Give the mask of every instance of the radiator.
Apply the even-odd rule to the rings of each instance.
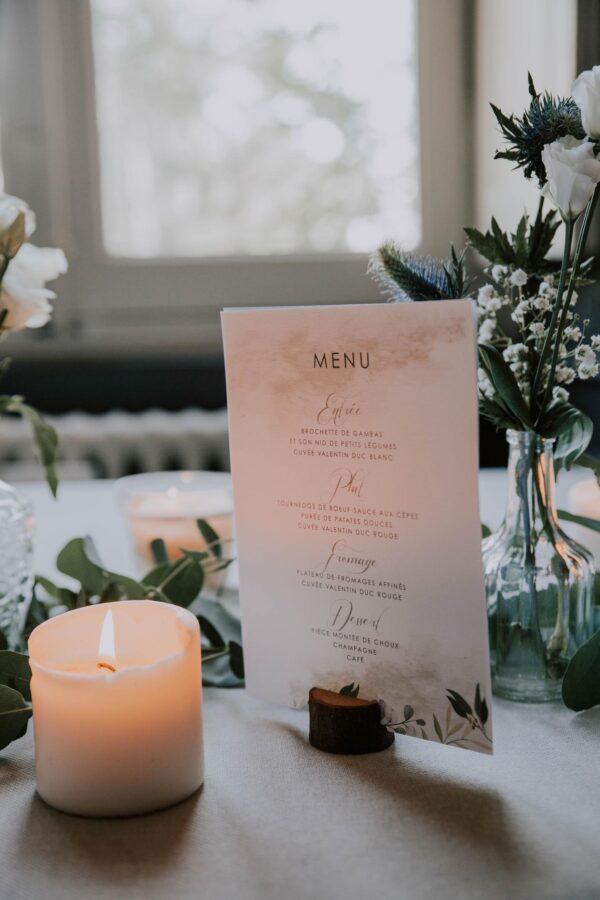
[[[100,416],[76,412],[60,416],[46,416],[47,420],[56,428],[60,439],[59,455],[60,475],[63,479],[99,477],[115,478],[135,472],[146,472],[177,469],[190,470],[229,470],[229,452],[226,410],[211,411],[188,409],[176,412],[152,410],[141,413],[132,413],[116,410]],[[28,426],[18,418],[3,418],[0,422],[0,477],[9,482],[41,478]]]

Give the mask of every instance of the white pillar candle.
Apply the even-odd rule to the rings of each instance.
[[[51,619],[34,629],[29,640],[37,783],[40,796],[52,806],[69,813],[90,816],[124,816],[160,809],[181,801],[198,789],[203,781],[202,712],[200,631],[197,620],[189,611],[169,604],[145,600],[100,604],[68,612]]]
[[[571,513],[600,521],[600,488],[595,478],[578,482],[570,488],[568,496],[568,509]],[[595,557],[597,571],[600,570],[600,533],[579,525],[569,522],[564,522],[563,525],[567,533],[589,550]]]

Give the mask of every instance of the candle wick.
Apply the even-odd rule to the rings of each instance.
[[[105,662],[101,662],[97,663],[97,668],[100,669],[105,669],[111,672],[116,672],[116,668],[110,664]]]

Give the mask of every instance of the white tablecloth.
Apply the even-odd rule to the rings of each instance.
[[[132,819],[95,821],[69,817],[50,809],[36,796],[31,735],[0,753],[0,897],[4,900],[93,900],[206,898],[212,900],[388,900],[444,900],[454,898],[590,900],[600,895],[600,709],[576,716],[557,704],[537,707],[494,701],[495,756],[488,757],[405,738],[397,739],[393,749],[367,757],[337,757],[320,753],[306,745],[307,714],[274,707],[248,698],[244,691],[205,691],[207,776],[202,793],[169,811]],[[60,501],[55,506],[38,484],[24,487],[38,507],[38,570],[50,573],[57,549],[70,537],[90,532],[111,569],[132,567],[123,523],[118,518],[109,483],[64,484]],[[494,472],[483,475],[482,517],[494,526],[500,517],[504,488],[502,473]]]

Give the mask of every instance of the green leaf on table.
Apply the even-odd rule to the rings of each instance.
[[[530,429],[532,425],[528,407],[522,395],[514,374],[498,349],[490,344],[479,344],[479,360],[486,374],[506,409],[515,420],[517,428]]]
[[[45,473],[46,480],[53,495],[56,496],[58,484],[58,478],[55,466],[56,451],[58,444],[58,436],[54,428],[46,422],[37,410],[25,403],[22,397],[16,396],[4,397],[3,411],[17,414],[26,420],[32,428],[34,441]]]
[[[26,654],[16,652],[9,650],[0,650],[0,685],[4,685],[20,692],[27,701],[31,701],[30,685],[31,675],[31,670],[28,657]]]
[[[198,519],[197,524],[202,536],[206,542],[207,547],[216,558],[221,559],[222,557],[222,550],[221,539],[217,533],[207,521],[203,519]]]
[[[76,538],[70,541],[59,553],[56,564],[59,571],[79,582],[85,595],[102,597],[108,591],[113,594],[120,593],[119,599],[144,599],[147,594],[145,584],[123,575],[109,571],[104,567],[91,538],[87,536],[83,538]]]
[[[585,710],[600,704],[600,630],[577,650],[569,662],[562,683],[562,700],[568,708],[577,711]]]
[[[489,537],[492,533],[491,529],[486,524],[482,523],[481,524],[481,535],[482,539]]]
[[[0,685],[0,749],[4,748],[13,741],[23,736],[27,729],[27,723],[32,714],[31,706],[26,701],[20,692],[5,685]]]
[[[200,594],[204,581],[204,572],[201,564],[190,555],[186,554],[173,563],[164,563],[156,567],[143,577],[143,585],[155,587],[171,602],[182,607],[188,607]]]
[[[60,587],[49,579],[43,576],[36,576],[36,585],[38,585],[58,604],[63,605],[70,609],[74,609],[76,604],[77,594],[69,589]]]
[[[597,532],[600,532],[600,520],[571,513],[565,510],[560,509],[556,512],[560,518],[573,523]]]

